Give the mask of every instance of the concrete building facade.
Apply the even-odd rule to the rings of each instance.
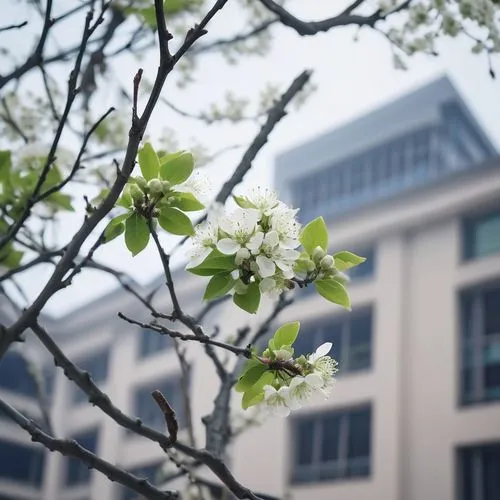
[[[368,257],[368,261],[351,274],[350,292],[353,312],[347,313],[308,290],[295,290],[295,302],[280,316],[279,321],[300,320],[303,328],[295,350],[309,352],[323,341],[332,341],[340,369],[336,386],[328,400],[320,399],[286,419],[270,418],[263,425],[247,429],[231,447],[231,466],[236,476],[250,488],[282,498],[287,494],[296,500],[365,500],[497,500],[500,492],[500,158],[450,82],[444,77],[357,120],[281,155],[276,161],[276,187],[282,199],[300,208],[303,222],[322,214],[331,228],[332,249],[350,249]],[[120,409],[162,430],[163,422],[148,395],[152,388],[161,388],[177,408],[183,408],[178,385],[180,370],[171,341],[150,332],[142,332],[115,317],[118,310],[132,317],[147,319],[147,311],[131,296],[117,291],[50,325],[66,353],[80,366],[88,370]],[[58,373],[53,386],[52,424],[59,435],[72,436],[108,460],[152,479],[165,458],[159,446],[127,433],[87,403],[84,396]],[[5,493],[7,498],[79,500],[135,498],[132,493],[54,453],[45,457],[43,486],[36,497]],[[189,387],[195,422],[210,411],[219,381],[201,346],[189,346],[188,355],[193,364]],[[207,319],[209,325],[232,325],[222,333],[230,336],[239,325],[256,325],[266,313],[253,318],[225,304]],[[203,285],[197,277],[179,280],[179,294],[191,313],[198,311]],[[194,430],[199,444],[204,445],[202,424]],[[164,292],[157,299],[164,309],[169,303]]]

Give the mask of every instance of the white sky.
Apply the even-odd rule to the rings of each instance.
[[[358,42],[353,42],[354,28],[343,28],[311,37],[300,37],[285,26],[274,30],[275,38],[273,50],[264,58],[250,58],[236,66],[229,66],[219,57],[206,57],[197,74],[197,83],[180,92],[172,81],[167,81],[163,94],[181,108],[193,111],[205,107],[229,89],[239,96],[253,97],[266,82],[281,84],[283,89],[305,68],[312,69],[317,90],[299,111],[293,111],[276,127],[269,142],[260,153],[242,188],[272,183],[273,163],[276,154],[331,128],[338,126],[384,103],[445,73],[449,76],[468,105],[496,146],[500,147],[500,82],[490,79],[486,59],[470,54],[470,42],[465,39],[447,40],[439,44],[440,57],[418,56],[410,60],[410,69],[406,72],[393,70],[389,46],[382,36],[368,29],[362,30]],[[184,148],[189,146],[190,138],[195,137],[214,151],[232,144],[249,144],[257,129],[253,123],[237,126],[209,127],[158,109],[148,129],[156,137],[165,125],[176,130]],[[160,274],[160,264],[152,246],[133,259],[120,238],[98,251],[97,259],[127,271],[142,284]],[[47,306],[45,311],[58,316],[114,288],[115,282],[93,271],[79,276],[72,287],[55,296]],[[130,88],[133,76],[139,66],[143,67],[146,75],[153,80],[158,56],[154,50],[142,61],[122,60],[116,71],[124,85]],[[207,169],[216,193],[219,184],[229,177],[241,157],[242,149],[223,156]],[[332,16],[331,1],[290,1],[290,9],[303,18],[318,19]],[[238,9],[230,7],[222,12],[209,27],[211,35],[228,33],[227,27],[236,26],[240,21]],[[50,272],[50,267],[23,276],[22,282],[31,297],[35,296]],[[65,242],[81,219],[81,213],[79,218],[68,218],[61,228],[59,238]],[[19,34],[9,38],[15,43],[26,43],[25,31],[22,41]],[[498,55],[493,61],[500,74],[500,59]],[[65,36],[72,36],[75,26],[69,26]],[[112,103],[113,95],[109,90],[104,99]],[[18,13],[14,19],[24,19]]]

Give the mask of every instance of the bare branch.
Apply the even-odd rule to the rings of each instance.
[[[76,440],[61,439],[57,439],[46,433],[36,426],[34,422],[28,419],[6,402],[0,399],[0,410],[30,434],[32,441],[40,443],[51,451],[57,451],[63,455],[76,458],[92,469],[99,471],[106,476],[112,481],[117,482],[133,490],[149,499],[167,500],[171,500],[179,498],[177,492],[171,491],[162,492],[149,483],[147,480],[139,478],[120,468],[100,458],[79,444]]]
[[[16,24],[13,24],[1,27],[0,28],[0,32],[3,32],[16,29],[20,29],[27,25],[29,23],[26,21]]]
[[[159,390],[155,390],[151,393],[153,398],[162,412],[166,423],[169,434],[169,439],[172,444],[177,441],[177,436],[179,427],[177,421],[175,412],[163,394]]]

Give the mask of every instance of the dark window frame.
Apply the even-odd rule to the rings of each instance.
[[[138,334],[139,336],[137,350],[137,357],[140,359],[147,359],[158,354],[166,352],[174,347],[173,339],[167,335],[166,335],[145,328],[140,330]],[[149,341],[154,338],[154,342]]]
[[[485,348],[500,344],[500,332],[492,334],[486,332],[485,297],[490,293],[500,293],[500,280],[494,280],[468,287],[459,291],[458,298],[459,337],[458,368],[458,396],[458,407],[466,408],[486,404],[500,404],[500,384],[496,389],[498,393],[492,396],[486,392],[488,388],[484,368],[490,364],[484,362]],[[469,394],[466,386],[467,370],[470,370],[472,388]],[[469,362],[472,366],[469,369]]]
[[[496,255],[500,254],[500,249],[492,251],[483,255],[477,255],[475,250],[476,242],[474,238],[474,232],[480,225],[497,218],[500,218],[500,206],[496,206],[472,215],[469,215],[463,218],[461,226],[462,240],[461,257],[462,261],[469,262],[477,261]]]
[[[455,451],[455,497],[459,500],[486,500],[497,499],[500,495],[500,482],[497,471],[496,477],[498,489],[492,493],[485,491],[485,467],[485,454],[493,449],[495,453],[498,453],[497,459],[500,463],[500,441],[496,440],[458,446]],[[470,477],[465,468],[465,461],[470,461],[471,468]]]
[[[288,471],[288,483],[295,486],[305,486],[321,483],[335,483],[356,480],[368,480],[373,475],[374,413],[374,405],[370,402],[364,402],[355,405],[332,409],[301,415],[290,420],[289,431],[291,450]],[[349,457],[349,450],[351,435],[350,429],[353,424],[351,420],[352,415],[368,412],[368,444],[368,457]],[[312,439],[311,464],[298,464],[298,438],[297,429],[302,422],[312,426]],[[339,419],[338,425],[336,459],[330,460],[324,460],[321,456],[325,451],[323,447],[325,441],[323,437],[325,432],[325,419]],[[353,465],[359,467],[359,463],[364,463],[365,469],[356,473],[352,470]],[[336,468],[337,477],[328,476],[329,467]]]
[[[43,486],[46,455],[46,448],[39,444],[31,445],[25,443],[21,443],[2,438],[0,441],[0,449],[10,449],[9,457],[12,458],[18,451],[24,454],[21,461],[17,460],[2,460],[0,470],[0,480],[5,480],[25,486],[38,487]],[[21,473],[22,477],[13,476],[14,469],[17,465],[17,473]],[[5,466],[9,467],[9,471],[3,471]]]

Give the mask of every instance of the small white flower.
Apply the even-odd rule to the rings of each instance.
[[[275,191],[267,189],[255,188],[248,197],[248,199],[259,211],[261,215],[265,216],[269,216],[280,204]]]
[[[270,277],[274,275],[276,270],[276,266],[274,262],[270,258],[263,255],[258,255],[256,258],[256,262],[258,267],[259,273],[262,278]]]
[[[227,237],[223,238],[216,244],[219,251],[227,255],[235,254],[239,249],[245,247],[254,233],[259,219],[259,212],[254,209],[245,209],[237,208],[231,215],[219,218],[219,228],[227,234]]]
[[[195,227],[195,234],[192,239],[193,243],[193,248],[188,253],[190,260],[188,267],[195,267],[201,264],[213,250],[217,243],[217,228],[211,223],[206,221]]]
[[[299,235],[301,228],[300,224],[296,219],[296,215],[299,209],[292,209],[284,205],[272,213],[270,220],[270,225],[272,230],[276,231],[279,237],[279,243],[282,248],[293,249],[297,248],[300,244]]]
[[[181,192],[187,192],[191,193],[198,199],[203,202],[207,202],[210,192],[210,182],[206,174],[198,169],[196,169],[188,179],[184,182],[176,186],[175,185],[175,190]]]
[[[281,387],[278,391],[275,387],[268,385],[264,386],[264,407],[268,413],[279,416],[284,417],[288,416],[290,413],[290,408],[288,405],[289,399],[289,388],[285,386]]]
[[[305,376],[297,376],[293,377],[289,385],[290,393],[290,398],[296,402],[301,405],[311,396],[314,390],[320,389],[324,386],[324,382],[322,378],[316,374],[312,373]]]
[[[323,382],[323,386],[318,388],[326,395],[328,395],[334,383],[333,377],[337,370],[337,361],[327,355],[330,351],[333,343],[327,342],[318,347],[315,352],[308,356],[307,360],[313,371],[312,374],[320,377]]]

